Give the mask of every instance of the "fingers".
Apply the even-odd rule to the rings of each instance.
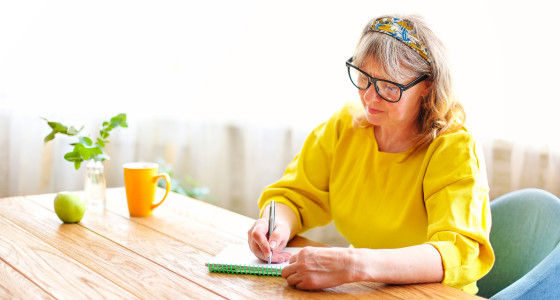
[[[297,254],[295,255],[294,255],[290,258],[289,263],[292,264],[296,262],[297,258]]]
[[[286,279],[287,283],[292,286],[299,289],[305,289],[306,287],[304,280],[305,280],[305,276],[301,273],[298,273],[298,266],[294,263],[296,259],[297,254],[291,257],[290,261],[290,265],[283,267],[281,273],[282,277]]]
[[[272,254],[271,262],[280,263],[288,261],[292,254],[281,252],[285,248],[289,238],[289,228],[283,224],[277,223],[271,237],[267,239],[268,227],[268,221],[264,219],[258,219],[248,232],[248,240],[251,251],[260,259],[267,262],[269,256]]]
[[[283,249],[286,245],[287,241],[285,237],[284,238],[285,233],[281,224],[278,224],[275,228],[271,235],[268,239],[270,249],[273,250],[279,250]]]
[[[298,253],[294,255],[290,258],[290,264],[282,268],[281,276],[286,279],[288,284],[298,289],[311,290],[321,289],[339,285],[345,283],[344,279],[344,266],[337,265],[333,268],[329,263],[338,261],[336,252],[319,254],[320,250],[310,247],[306,247]]]
[[[276,263],[281,263],[289,261],[292,254],[288,252],[284,252],[276,251],[273,254],[272,261]]]
[[[288,283],[291,284],[289,279],[290,279],[291,276],[296,273],[298,267],[293,264],[294,260],[294,259],[297,254],[296,255],[292,255],[289,262],[290,262],[290,264],[282,268],[281,272],[281,276],[287,280],[288,280]]]
[[[268,229],[268,225],[267,221],[263,219],[258,219],[251,228],[248,233],[248,238],[249,246],[252,252],[260,259],[265,260],[269,257],[270,253],[270,249],[268,241],[266,236]]]

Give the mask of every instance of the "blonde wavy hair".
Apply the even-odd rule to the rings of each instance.
[[[404,20],[415,28],[419,37],[424,43],[430,52],[432,63],[430,64],[416,52],[400,41],[386,34],[372,31],[370,26],[375,19],[369,21],[363,30],[353,57],[353,63],[360,68],[368,59],[373,59],[380,64],[381,71],[397,82],[406,82],[423,74],[429,75],[427,81],[433,84],[431,90],[422,101],[416,124],[418,134],[414,140],[410,155],[430,145],[433,140],[445,132],[457,130],[464,125],[466,116],[463,106],[454,95],[452,85],[452,79],[445,47],[438,37],[431,31],[420,16],[412,15],[395,15],[393,16],[382,16],[378,18],[395,17]],[[353,113],[354,119],[354,125],[361,127],[369,127],[374,126],[367,121],[364,109]]]

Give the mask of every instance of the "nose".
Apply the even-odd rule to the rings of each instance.
[[[368,88],[368,89],[364,91],[364,93],[363,97],[365,102],[368,103],[378,102],[383,100],[379,95],[376,90],[374,84],[371,84]]]

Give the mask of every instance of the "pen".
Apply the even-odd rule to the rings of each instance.
[[[275,202],[273,199],[270,204],[269,211],[269,230],[268,235],[269,239],[272,234],[275,224]],[[273,252],[272,253],[272,248],[271,250],[271,254],[268,259],[268,264],[271,264],[271,260]]]

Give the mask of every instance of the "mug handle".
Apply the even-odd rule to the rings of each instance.
[[[159,205],[163,203],[163,202],[166,198],[169,192],[171,185],[169,175],[165,173],[161,173],[153,177],[155,183],[160,178],[164,178],[166,182],[166,190],[165,194],[161,200],[161,201],[156,204],[152,204],[151,206],[151,210],[152,210],[158,207]]]

